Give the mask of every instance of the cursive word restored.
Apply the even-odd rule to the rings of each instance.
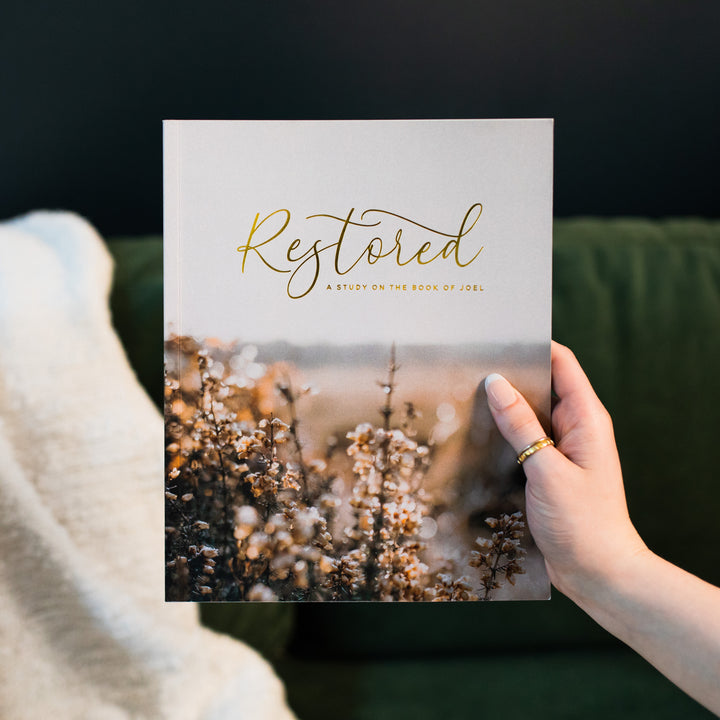
[[[413,264],[424,265],[444,260],[454,263],[458,268],[465,268],[478,258],[484,247],[468,250],[466,238],[476,225],[482,213],[482,205],[476,202],[468,209],[455,232],[444,232],[389,211],[378,209],[367,209],[355,220],[355,207],[350,210],[345,218],[327,214],[316,214],[305,217],[306,221],[315,220],[330,227],[331,239],[304,240],[296,237],[288,241],[291,212],[287,209],[278,209],[261,219],[260,213],[256,214],[246,242],[236,248],[242,259],[241,272],[245,272],[250,258],[254,257],[273,272],[288,274],[287,293],[292,300],[307,296],[315,287],[321,272],[321,261],[324,257],[338,276],[344,276],[361,263],[372,265],[384,261],[403,267]]]

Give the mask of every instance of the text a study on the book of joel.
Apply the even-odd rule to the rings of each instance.
[[[287,292],[290,298],[302,298],[316,287],[321,268],[321,262],[331,263],[338,278],[347,275],[363,264],[370,268],[381,260],[401,268],[415,264],[422,266],[443,260],[454,262],[458,268],[465,268],[478,258],[483,246],[461,256],[461,243],[476,225],[482,212],[482,203],[475,203],[467,211],[454,234],[431,228],[387,210],[367,209],[354,218],[355,207],[343,218],[326,213],[307,216],[306,221],[316,220],[337,221],[338,237],[334,241],[312,240],[304,243],[302,238],[296,236],[284,246],[285,235],[292,218],[291,211],[284,208],[276,210],[263,218],[256,214],[246,243],[236,248],[242,257],[241,272],[245,271],[248,255],[255,255],[269,270],[288,275]],[[476,291],[481,289],[477,283],[410,283],[406,278],[395,282],[328,283],[325,290],[382,292],[387,289],[401,292]],[[279,245],[282,256],[271,263],[267,258],[270,244],[274,245],[275,257]],[[315,230],[312,225],[326,225],[332,231],[332,223],[312,223],[309,228],[311,233]],[[411,229],[403,242],[403,224]],[[263,228],[267,222],[271,227]]]
[[[483,381],[490,372],[502,372],[524,393],[543,420],[550,410],[549,344],[552,211],[552,120],[464,121],[166,121],[164,128],[165,200],[165,315],[166,599],[176,601],[476,601],[549,598],[549,583],[543,561],[525,523],[524,476],[488,411]]]

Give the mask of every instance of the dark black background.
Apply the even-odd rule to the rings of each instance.
[[[711,0],[612,0],[596,2],[522,0],[490,3],[479,0],[262,1],[102,0],[0,2],[0,219],[38,207],[63,207],[85,214],[104,234],[160,232],[162,221],[161,119],[166,118],[348,118],[555,117],[556,148],[555,215],[720,215],[718,168],[720,157],[720,4]]]

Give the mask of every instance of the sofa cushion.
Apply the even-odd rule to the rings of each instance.
[[[572,346],[613,419],[624,474],[630,515],[650,549],[708,580],[720,585],[720,565],[716,562],[719,497],[716,466],[710,457],[720,430],[720,222],[686,219],[651,221],[637,219],[609,220],[579,219],[558,221],[555,234],[553,334],[558,341]]]

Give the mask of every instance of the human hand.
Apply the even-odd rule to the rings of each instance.
[[[552,429],[556,446],[543,448],[526,459],[522,465],[527,475],[526,510],[529,527],[539,548],[544,555],[549,576],[553,585],[577,601],[625,571],[630,572],[635,560],[649,552],[630,521],[627,508],[620,465],[610,417],[595,393],[574,355],[568,348],[552,342],[552,382],[557,399],[552,412]],[[533,411],[519,392],[504,377],[494,374],[486,378],[486,388],[491,412],[500,431],[517,453],[546,434]]]
[[[546,446],[525,459],[527,519],[535,541],[543,554],[551,581],[610,632],[631,646],[671,680],[714,713],[720,715],[720,685],[717,678],[720,665],[720,590],[651,553],[641,540],[628,515],[619,460],[611,420],[570,349],[552,343],[552,381],[557,400],[552,411],[552,428],[557,447]],[[546,434],[526,400],[500,375],[490,375],[486,380],[488,404],[499,429],[517,453]]]

